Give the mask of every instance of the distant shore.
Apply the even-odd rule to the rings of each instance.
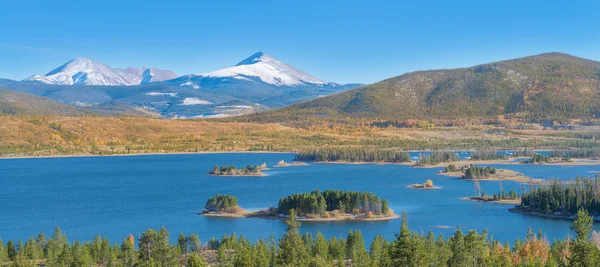
[[[19,159],[57,158],[97,157],[117,157],[140,156],[176,155],[212,154],[243,154],[247,153],[266,154],[294,154],[294,151],[200,151],[198,152],[168,152],[162,153],[158,152],[146,153],[132,153],[128,154],[124,153],[106,154],[107,155],[87,154],[55,155],[35,155],[1,156],[0,160]],[[518,158],[510,158],[503,160],[464,160],[452,162],[444,162],[432,165],[420,166],[414,165],[415,161],[403,162],[361,162],[339,161],[315,161],[311,163],[324,164],[354,164],[358,165],[362,164],[381,165],[395,164],[396,165],[405,165],[420,168],[439,168],[447,166],[449,164],[462,164],[466,165],[475,164],[481,165],[486,164],[497,164],[510,165],[515,164],[524,165],[520,162],[514,160]],[[600,160],[577,158],[572,158],[570,162],[559,162],[536,164],[534,165],[563,165],[567,166],[590,165],[600,165]],[[424,150],[422,151],[406,151],[409,152],[430,152],[430,150]],[[291,165],[294,166],[303,166],[301,165]],[[472,150],[463,150],[467,152]]]
[[[93,154],[84,154],[62,155],[55,155],[25,156],[6,156],[0,157],[0,160],[17,159],[25,159],[48,158],[67,158],[90,157],[117,157],[140,156],[146,156],[169,155],[183,155],[206,154],[243,154],[247,153],[266,154],[292,154],[295,152],[285,152],[263,151],[224,151],[220,152],[214,151],[206,151],[204,152],[183,152],[161,153],[142,153],[120,154],[97,155]]]

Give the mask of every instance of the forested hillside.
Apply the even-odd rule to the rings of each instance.
[[[0,87],[0,114],[38,115],[53,116],[75,116],[92,115],[95,113],[80,108],[59,103],[46,98],[8,90],[2,89]]]
[[[286,121],[310,118],[343,118],[347,117],[376,118],[391,120],[416,119],[454,119],[495,117],[499,115],[507,115],[534,121],[549,119],[584,118],[600,118],[600,62],[584,59],[561,53],[547,53],[539,55],[475,66],[467,68],[420,71],[409,73],[335,95],[321,98],[275,110],[240,117],[235,119],[241,121],[272,122]]]

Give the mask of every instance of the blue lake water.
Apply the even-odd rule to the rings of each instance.
[[[136,235],[148,228],[166,226],[174,240],[178,233],[198,233],[203,241],[234,232],[255,240],[259,238],[278,237],[286,228],[280,220],[266,219],[242,219],[202,217],[195,214],[203,209],[206,199],[218,193],[235,195],[244,209],[259,209],[276,205],[280,197],[295,193],[329,189],[370,191],[389,201],[390,207],[398,213],[406,210],[411,229],[426,232],[430,230],[437,234],[451,235],[459,224],[462,229],[489,230],[490,235],[501,241],[524,238],[528,227],[536,231],[541,228],[551,240],[569,235],[569,221],[547,219],[510,213],[506,210],[513,205],[469,202],[458,198],[475,194],[473,183],[435,174],[442,168],[413,168],[405,165],[347,164],[311,164],[307,166],[271,168],[265,177],[216,177],[207,175],[214,165],[229,165],[266,164],[273,167],[279,160],[292,161],[294,154],[244,153],[218,154],[168,155],[18,159],[0,159],[0,236],[3,240],[14,239],[26,239],[43,231],[48,235],[59,225],[68,235],[69,240],[91,240],[96,233],[109,237],[113,242],[120,241],[129,234]],[[373,222],[303,222],[302,232],[321,232],[328,237],[345,236],[350,229],[360,229],[369,243],[376,234],[381,234],[391,240],[399,228],[399,220]],[[594,176],[600,172],[600,166],[511,165],[493,165],[498,168],[509,168],[535,178],[550,178],[573,179],[577,176]],[[422,183],[430,178],[440,190],[417,190],[405,188],[409,184]],[[499,192],[499,182],[481,182],[487,193]],[[506,181],[502,183],[504,190],[519,189],[519,183]],[[450,229],[440,229],[435,226],[450,226]]]

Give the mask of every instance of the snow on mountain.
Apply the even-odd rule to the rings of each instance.
[[[257,78],[266,83],[277,86],[306,86],[310,85],[315,86],[324,85],[328,83],[280,61],[262,52],[257,52],[248,58],[240,62],[233,67],[223,69],[212,72],[196,75],[198,76],[216,78],[232,78],[240,80],[249,80],[249,78]]]
[[[170,80],[178,76],[170,70],[162,70],[154,68],[131,68],[123,69],[111,68],[110,66],[85,58],[76,58],[51,71],[45,75],[34,75],[24,80],[27,81],[36,81],[48,84],[67,85],[107,85],[111,86],[124,85],[137,85],[157,81]]]

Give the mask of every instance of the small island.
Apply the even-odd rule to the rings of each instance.
[[[439,174],[448,176],[457,177],[460,179],[471,180],[480,180],[495,181],[508,180],[522,182],[532,182],[539,183],[541,180],[532,179],[526,176],[521,173],[506,169],[496,169],[490,166],[483,167],[479,167],[472,165],[466,165],[459,167],[453,164],[449,164],[451,165],[446,166],[444,170],[440,171]]]
[[[289,218],[289,212],[294,209],[295,219],[299,221],[332,221],[353,220],[370,221],[387,220],[399,218],[389,207],[388,202],[371,193],[365,192],[330,190],[321,191],[317,190],[309,193],[294,194],[280,199],[277,208],[270,208],[254,212],[248,212],[239,207],[236,198],[232,196],[228,196],[218,195],[208,200],[204,210],[200,215],[207,216],[242,218],[273,218],[284,219]]]
[[[216,166],[210,171],[210,175],[219,176],[267,176],[260,171],[266,170],[266,163],[261,164],[260,166],[254,165],[249,165],[241,169],[237,169],[235,165],[225,166]]]
[[[436,189],[438,188],[434,186],[432,180],[426,180],[426,182],[422,184],[414,184],[407,186],[407,188],[418,189]]]
[[[217,195],[208,199],[205,205],[204,210],[199,214],[209,216],[234,217],[242,217],[247,213],[245,210],[238,206],[238,201],[236,197],[229,195],[223,195],[217,194]]]
[[[280,160],[275,167],[283,167],[300,166],[307,166],[308,164],[304,162],[297,161],[289,162],[285,162],[284,160]]]
[[[512,190],[507,193],[502,189],[499,193],[495,193],[492,195],[488,195],[483,192],[478,196],[473,196],[461,198],[459,199],[463,200],[479,202],[487,202],[501,204],[517,204],[517,205],[521,203],[521,199],[520,195],[516,191]]]

